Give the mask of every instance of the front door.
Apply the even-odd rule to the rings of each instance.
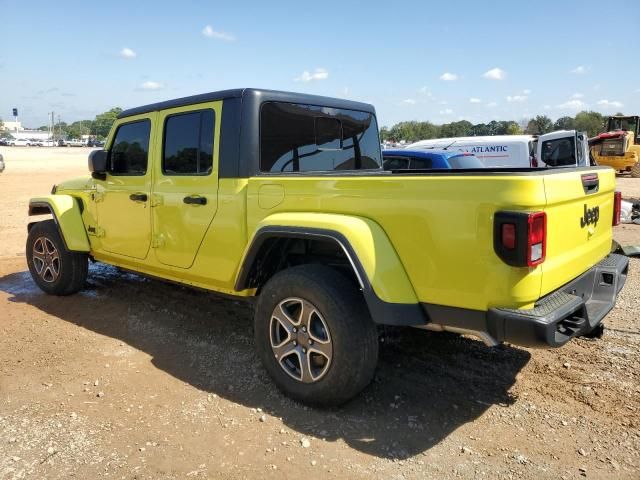
[[[100,239],[100,249],[110,253],[141,259],[146,257],[149,249],[151,237],[151,215],[149,205],[152,173],[149,162],[154,152],[151,136],[155,114],[125,118],[117,127],[114,137],[109,147],[109,155],[108,172],[105,180],[96,180],[97,188],[96,204]]]
[[[156,257],[162,264],[183,268],[191,268],[200,246],[217,210],[218,173],[217,175],[219,127],[221,108],[221,101],[177,108],[161,112],[158,120],[162,130],[157,140],[158,150],[154,170],[154,183],[152,191],[153,219],[153,245]]]

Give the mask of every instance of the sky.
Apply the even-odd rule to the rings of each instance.
[[[640,32],[640,0],[619,0],[611,4],[587,0],[519,2],[509,1],[333,1],[222,1],[106,0],[101,2],[0,0],[0,119],[13,120],[11,109],[17,107],[24,127],[47,125],[48,112],[55,111],[66,122],[90,118],[114,106],[126,108],[168,99],[229,88],[254,87],[293,91],[358,100],[374,104],[382,127],[408,119],[441,123],[465,119],[477,124],[494,119],[519,121],[542,113],[554,119],[586,109],[611,113],[640,114]]]

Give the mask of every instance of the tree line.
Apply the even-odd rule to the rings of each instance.
[[[123,109],[119,107],[114,107],[107,111],[99,114],[92,120],[81,120],[68,124],[65,122],[56,122],[54,126],[54,137],[80,138],[84,135],[89,135],[101,139],[106,138],[113,124]],[[45,125],[37,129],[43,131],[48,131],[50,127]]]
[[[545,115],[540,115],[519,123],[515,121],[499,121],[493,120],[488,123],[473,124],[466,120],[459,121],[438,125],[428,121],[421,122],[415,121],[408,121],[400,122],[390,127],[381,127],[380,132],[381,141],[399,142],[403,140],[407,142],[413,142],[426,139],[471,136],[509,135],[524,134],[539,135],[557,130],[573,130],[586,131],[590,138],[606,130],[606,116],[594,111],[581,111],[573,117],[567,116],[558,118],[555,122]],[[623,115],[619,113],[615,115]]]

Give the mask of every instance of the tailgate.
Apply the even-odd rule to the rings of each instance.
[[[542,266],[541,296],[556,290],[593,266],[610,252],[612,239],[612,225],[615,182],[615,173],[611,168],[597,168],[574,170],[544,176],[544,182],[547,205],[545,210],[547,215],[547,248],[546,259]]]

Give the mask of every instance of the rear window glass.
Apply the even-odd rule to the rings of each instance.
[[[260,170],[273,173],[290,172],[350,170],[379,169],[382,165],[380,145],[376,120],[371,113],[359,111],[280,102],[268,102],[262,105],[260,119]]]
[[[451,157],[447,160],[452,169],[468,169],[485,168],[483,162],[473,155],[461,155],[457,156]]]
[[[565,138],[567,137],[543,142],[541,150],[542,161],[547,165],[556,167],[561,166],[572,166],[576,164],[575,151],[575,137]]]

